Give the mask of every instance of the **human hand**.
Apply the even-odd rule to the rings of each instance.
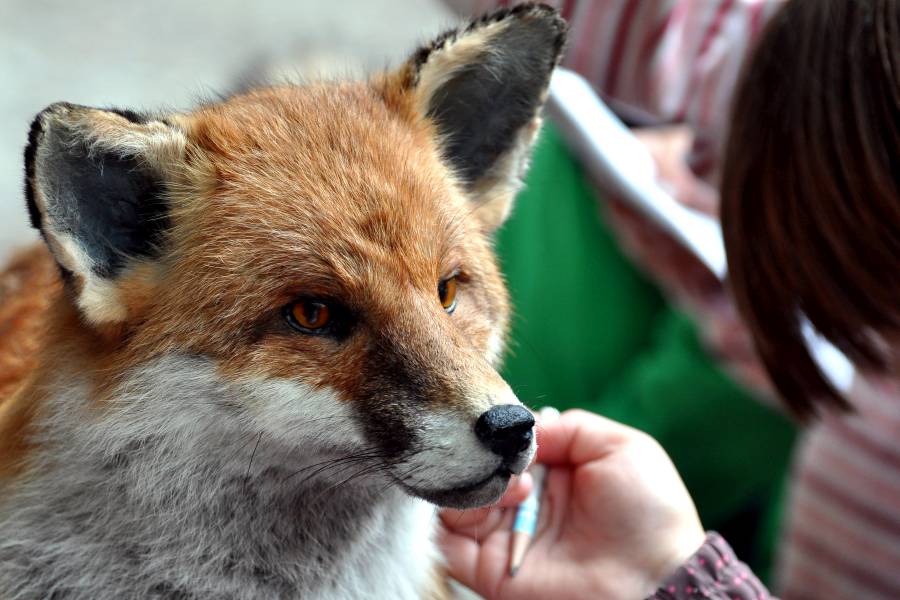
[[[666,452],[648,435],[593,414],[578,410],[565,412],[558,420],[538,425],[538,461],[548,465],[537,531],[522,565],[514,578],[508,574],[512,522],[515,516],[514,505],[526,496],[531,482],[527,476],[512,486],[497,507],[468,511],[445,510],[441,513],[442,527],[440,541],[452,576],[489,600],[528,599],[606,598],[612,600],[632,600],[652,595],[659,583],[692,555],[706,538],[692,501]]]
[[[631,131],[647,149],[654,161],[657,173],[657,182],[675,199],[687,207],[714,217],[718,216],[719,199],[715,188],[696,176],[687,164],[686,159],[694,142],[694,135],[690,127],[683,125],[636,128]]]

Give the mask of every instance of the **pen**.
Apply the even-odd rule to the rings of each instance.
[[[533,481],[533,486],[527,498],[518,506],[512,532],[511,548],[509,570],[510,576],[515,576],[524,559],[526,553],[535,534],[540,510],[540,502],[546,471],[545,465],[535,463],[529,468]],[[544,407],[539,412],[540,422],[546,422],[554,420],[559,416],[559,411],[552,407]]]

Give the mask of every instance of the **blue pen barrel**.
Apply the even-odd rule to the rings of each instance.
[[[510,576],[515,576],[523,560],[528,547],[536,532],[540,510],[540,503],[547,467],[541,464],[533,464],[529,471],[532,477],[533,483],[532,489],[526,499],[518,506],[512,532],[509,570]],[[540,412],[540,421],[549,422],[559,417],[559,412],[553,407],[544,407]]]
[[[513,531],[527,534],[533,536],[536,530],[539,511],[539,504],[538,495],[541,491],[534,488],[524,502],[521,503],[518,507],[513,527]]]

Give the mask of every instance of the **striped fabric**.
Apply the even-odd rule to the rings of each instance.
[[[808,430],[797,454],[778,579],[785,599],[828,598],[862,600],[900,597],[900,385],[885,382],[875,383],[860,380],[856,382],[850,398],[858,412],[851,416],[830,416]]]
[[[565,64],[589,78],[611,106],[625,118],[639,124],[686,122],[693,127],[698,138],[688,161],[697,174],[715,184],[721,149],[727,133],[728,105],[741,66],[757,33],[782,2],[775,0],[550,0],[571,23],[570,44]],[[859,413],[849,417],[831,416],[808,430],[796,457],[785,535],[780,549],[778,587],[784,600],[839,600],[900,599],[900,385],[859,381],[850,395]],[[489,0],[449,0],[461,13],[474,14],[508,3]]]

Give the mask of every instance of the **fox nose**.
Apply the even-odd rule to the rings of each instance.
[[[521,405],[495,405],[480,416],[475,425],[476,436],[493,452],[503,458],[505,462],[511,462],[524,450],[530,445],[533,435],[534,418],[530,412]]]

